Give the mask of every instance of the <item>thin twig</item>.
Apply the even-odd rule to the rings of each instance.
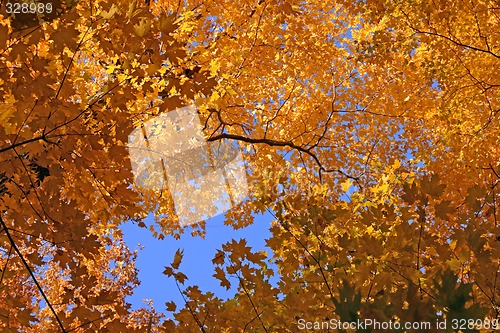
[[[207,333],[206,332],[204,328],[203,325],[198,318],[188,303],[186,299],[184,294],[180,288],[180,287],[176,278],[175,281],[178,290],[182,297],[184,302],[188,309],[188,310],[194,319],[200,329],[203,333]]]

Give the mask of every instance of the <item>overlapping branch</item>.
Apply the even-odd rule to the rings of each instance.
[[[360,186],[360,176],[356,176],[350,175],[340,169],[334,168],[325,168],[321,162],[318,157],[312,150],[313,147],[309,148],[305,148],[301,146],[297,145],[290,141],[280,141],[271,139],[261,138],[251,138],[240,135],[226,133],[222,133],[211,137],[206,140],[209,142],[216,141],[224,139],[229,139],[249,143],[259,144],[260,143],[265,144],[270,146],[281,147],[287,147],[291,148],[308,155],[314,160],[317,165],[319,169],[319,175],[321,180],[321,173],[331,173],[335,172],[355,181]]]
[[[21,260],[44,300],[52,313],[60,328],[63,333],[67,333],[62,322],[54,308],[46,295],[28,263],[23,255],[20,251],[17,245],[11,235],[8,228],[0,215],[0,225],[2,229],[1,232],[5,232],[6,235],[12,247]]]

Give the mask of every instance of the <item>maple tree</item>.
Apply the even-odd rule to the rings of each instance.
[[[191,332],[295,332],[299,318],[312,322],[336,319],[347,322],[363,318],[408,321],[499,318],[500,229],[497,224],[500,174],[499,80],[500,64],[500,10],[496,1],[338,1],[333,4],[325,1],[95,1],[53,1],[56,10],[52,15],[12,16],[2,6],[0,14],[0,250],[0,323],[3,332]],[[178,238],[186,230],[203,235],[204,223],[181,228],[168,193],[135,187],[127,147],[128,134],[149,120],[173,108],[195,104],[208,142],[229,141],[239,144],[246,160],[250,197],[225,215],[227,223],[238,229],[252,223],[254,214],[267,211],[276,217],[267,244],[273,253],[252,250],[244,239],[227,242],[214,257],[214,275],[224,287],[238,285],[236,295],[228,301],[189,285],[189,277],[182,273],[182,251],[164,273],[175,279],[186,302],[182,310],[168,302],[175,321],[152,309],[131,310],[125,299],[139,282],[134,265],[136,253],[126,247],[118,226],[125,221],[141,222],[151,212],[158,222],[151,230],[158,239],[171,232]],[[277,285],[269,277],[278,274]]]

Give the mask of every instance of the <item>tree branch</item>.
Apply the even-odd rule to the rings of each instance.
[[[29,273],[29,274],[46,303],[49,308],[53,314],[60,328],[63,333],[67,333],[61,321],[52,305],[45,294],[41,286],[38,281],[29,265],[10,234],[9,229],[0,215],[0,224],[8,239],[14,250],[20,258],[23,264]]]
[[[348,178],[354,180],[360,187],[359,180],[359,176],[352,176],[346,173],[339,169],[334,168],[330,169],[326,169],[322,164],[317,156],[311,150],[311,148],[306,148],[297,145],[292,142],[288,141],[279,141],[271,139],[260,138],[251,138],[239,135],[226,133],[221,133],[221,134],[208,138],[207,141],[210,142],[225,139],[230,139],[254,144],[261,143],[271,146],[285,147],[289,147],[296,150],[304,153],[312,157],[315,162],[319,168],[319,175],[321,180],[321,173],[324,172],[328,173],[335,172],[339,173]]]

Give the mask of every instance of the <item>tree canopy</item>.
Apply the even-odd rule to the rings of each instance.
[[[406,322],[463,319],[500,319],[500,213],[498,187],[500,180],[500,8],[497,1],[407,0],[328,1],[312,0],[198,1],[136,0],[52,1],[50,14],[45,0],[37,2],[36,12],[14,13],[8,0],[0,8],[0,323],[1,332],[297,332],[300,318],[309,322],[373,320]],[[152,309],[132,310],[125,300],[139,282],[134,264],[137,253],[126,247],[118,225],[131,222],[143,227],[146,215],[154,215],[157,223],[150,230],[158,238],[190,232],[203,236],[205,223],[181,227],[168,192],[136,187],[127,145],[129,133],[154,117],[187,105],[196,105],[207,141],[238,143],[244,157],[249,189],[248,198],[226,213],[226,223],[238,229],[252,223],[255,213],[270,212],[275,218],[267,244],[273,253],[252,250],[244,239],[227,242],[213,259],[215,277],[226,287],[237,285],[236,296],[227,300],[193,286],[181,271],[182,251],[164,272],[176,280],[186,302],[182,309],[168,302],[165,309],[176,313],[172,319]],[[277,273],[278,284],[269,281]]]

